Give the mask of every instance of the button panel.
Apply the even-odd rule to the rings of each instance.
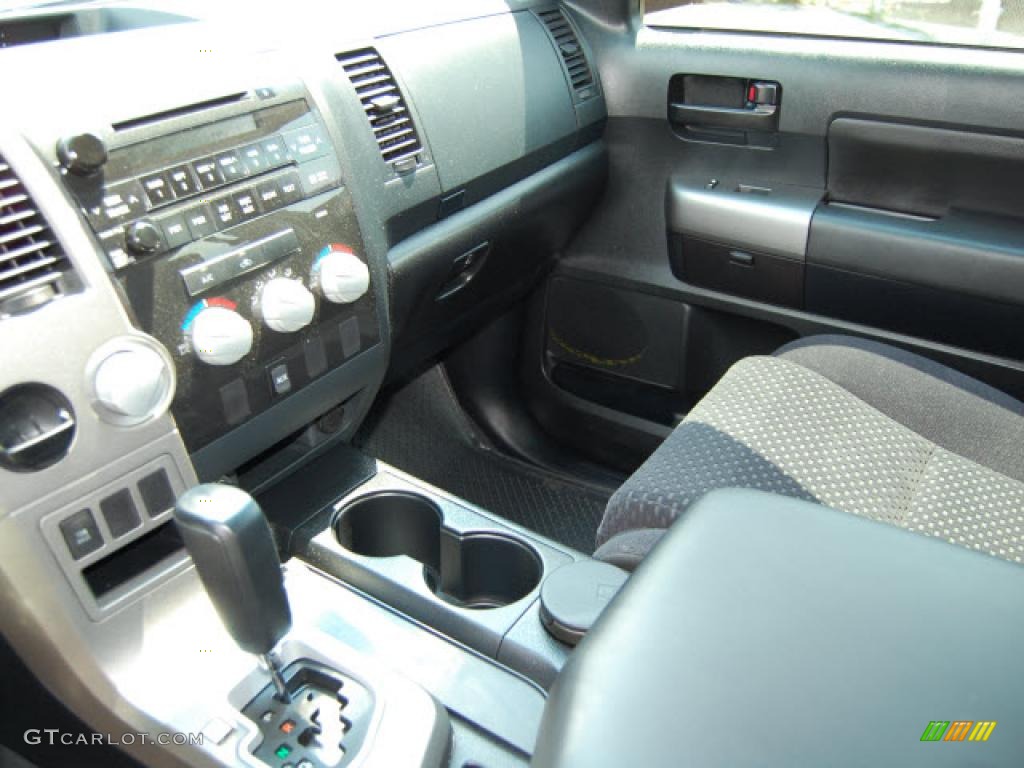
[[[256,125],[260,125],[260,116],[287,109],[264,137],[219,150],[212,146],[192,159],[158,168],[96,188],[80,189],[68,182],[82,203],[82,211],[96,233],[102,233],[101,244],[115,270],[134,264],[136,254],[123,247],[123,227],[146,215],[158,224],[165,242],[157,253],[172,251],[192,242],[340,185],[340,168],[324,124],[302,101],[252,112]],[[146,142],[113,152],[133,155],[133,168],[145,163]],[[179,135],[187,142],[187,130]],[[285,166],[294,166],[294,170],[282,171]]]
[[[95,566],[126,546],[170,522],[175,498],[186,489],[180,470],[171,455],[162,453],[130,471],[85,491],[74,501],[47,514],[40,522],[41,533],[90,617],[98,621],[131,599],[136,587],[154,579],[153,571],[145,569],[134,576],[128,576],[116,589],[94,592],[86,575],[96,571]],[[163,574],[169,575],[186,566],[187,558],[182,548],[175,565],[168,559],[163,561]]]
[[[293,229],[289,228],[236,248],[229,249],[211,255],[207,254],[204,261],[181,270],[180,274],[189,297],[194,297],[218,287],[226,282],[278,260],[300,250],[300,243]]]

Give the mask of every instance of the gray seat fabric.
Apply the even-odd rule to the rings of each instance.
[[[635,567],[670,525],[704,494],[718,488],[750,488],[818,502],[843,511],[886,522],[1019,563],[1024,562],[1024,405],[988,386],[924,358],[877,343],[845,337],[823,336],[806,339],[778,350],[775,356],[749,357],[735,364],[674,432],[610,500],[598,534],[597,557],[627,568]]]

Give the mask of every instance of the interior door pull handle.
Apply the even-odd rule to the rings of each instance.
[[[748,108],[729,108],[680,103],[669,103],[669,118],[672,123],[684,125],[769,131],[776,130],[778,111],[777,105],[761,104]]]

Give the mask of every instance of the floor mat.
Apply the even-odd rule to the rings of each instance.
[[[357,447],[391,465],[500,516],[585,553],[591,553],[595,545],[595,535],[609,497],[607,492],[554,476],[524,463],[501,455],[481,444],[476,428],[459,406],[441,368],[435,366],[375,406],[356,438]]]

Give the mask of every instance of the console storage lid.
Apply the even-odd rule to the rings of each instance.
[[[1024,732],[1010,725],[1024,718],[1024,659],[1018,647],[1024,628],[1024,568],[935,539],[798,500],[748,490],[723,490],[708,495],[671,529],[579,646],[551,692],[534,757],[534,766],[899,765],[903,766],[1018,765],[1024,750]],[[997,721],[987,742],[921,742],[930,721]]]

